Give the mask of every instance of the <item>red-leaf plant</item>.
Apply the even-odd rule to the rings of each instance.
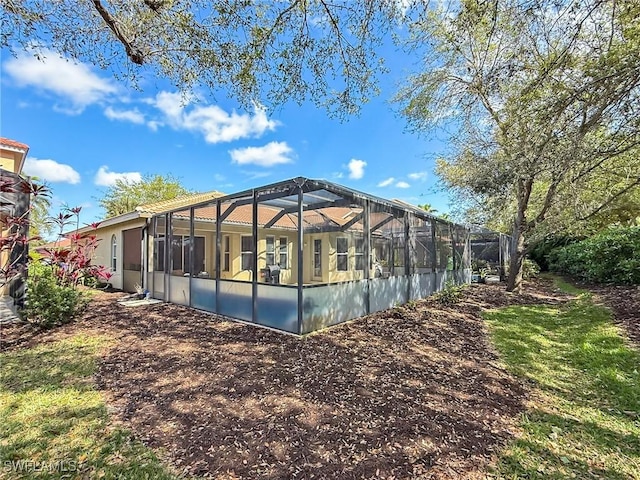
[[[91,261],[99,240],[93,233],[79,233],[81,207],[65,208],[55,217],[50,220],[59,227],[59,236],[53,248],[43,250],[44,261],[52,267],[57,279],[58,284],[75,287],[90,278],[95,278],[98,282],[107,283],[113,274],[104,266],[92,265]],[[0,264],[0,288],[25,273],[28,266],[23,255],[12,255],[11,252],[22,252],[24,246],[40,238],[38,237],[27,237],[29,226],[29,215],[33,207],[33,200],[23,214],[17,216],[9,215],[2,215],[2,229],[0,237],[0,252],[8,252]],[[3,175],[0,179],[0,193],[15,194],[30,194],[32,199],[40,195],[47,197],[52,196],[47,186],[37,184],[27,179],[20,179],[17,183],[14,178]],[[60,239],[64,238],[63,232],[66,227],[74,222],[77,229],[66,237],[70,239],[70,243],[67,247],[59,245]],[[98,228],[99,222],[88,225],[92,232]]]
[[[100,240],[93,232],[98,228],[99,223],[92,223],[88,225],[90,232],[80,232],[80,214],[82,207],[66,208],[56,217],[51,220],[59,227],[58,240],[53,248],[43,250],[43,255],[46,261],[54,268],[54,272],[60,285],[75,286],[85,283],[92,278],[101,283],[107,283],[113,274],[106,267],[92,264],[92,259]],[[75,223],[76,230],[66,235],[62,233],[68,226]],[[69,246],[61,246],[59,241],[63,238],[69,238]]]

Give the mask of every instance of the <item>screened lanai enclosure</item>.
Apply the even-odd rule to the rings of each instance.
[[[212,312],[296,334],[303,334],[429,295],[443,288],[447,282],[468,283],[471,277],[469,231],[465,227],[439,219],[416,207],[375,197],[333,183],[296,177],[290,180],[234,194],[152,217],[147,239],[147,287],[155,298]]]
[[[504,278],[510,261],[512,248],[512,237],[504,234],[483,228],[476,227],[470,231],[470,243],[472,268],[476,271],[486,268],[499,274],[501,278]]]

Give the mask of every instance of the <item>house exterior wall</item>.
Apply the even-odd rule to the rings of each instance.
[[[110,282],[114,289],[123,289],[124,285],[123,254],[123,231],[134,228],[145,226],[145,219],[136,219],[111,226],[99,227],[93,232],[99,240],[97,247],[94,253],[92,262],[96,265],[102,265],[108,267],[112,274]],[[115,272],[112,268],[111,241],[114,234],[116,241],[116,267]]]
[[[333,283],[365,279],[364,270],[355,270],[356,258],[356,237],[348,233],[332,233],[304,234],[304,259],[303,282],[307,284],[318,283]],[[275,237],[275,259],[278,264],[280,239],[287,238],[287,268],[280,268],[280,284],[293,285],[298,284],[297,273],[298,266],[297,251],[297,232],[291,230],[259,228],[258,233],[257,253],[258,259],[258,273],[267,266],[267,236]],[[223,224],[221,230],[222,244],[224,249],[224,237],[229,235],[230,245],[230,267],[228,271],[224,271],[221,264],[220,279],[252,282],[252,270],[242,270],[241,237],[252,235],[251,226]],[[211,278],[215,277],[216,241],[215,224],[195,221],[194,236],[205,238],[205,269]],[[348,265],[346,271],[338,271],[337,266],[337,238],[348,238]],[[322,272],[321,276],[314,275],[313,254],[314,240],[321,240]],[[189,230],[185,222],[175,222],[173,230],[173,235],[188,236]],[[172,272],[174,276],[183,276],[184,270]],[[370,277],[374,276],[374,269],[370,268]],[[221,263],[225,253],[221,252]],[[262,280],[258,275],[258,282]]]
[[[20,163],[24,154],[22,153],[9,150],[2,148],[0,151],[0,168],[7,170],[14,173],[19,173]]]

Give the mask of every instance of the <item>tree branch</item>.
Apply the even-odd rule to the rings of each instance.
[[[122,30],[118,24],[117,20],[110,14],[102,4],[100,0],[94,0],[93,3],[95,8],[110,29],[125,48],[126,53],[129,59],[134,63],[138,65],[143,65],[145,61],[145,55],[141,50],[135,47]]]
[[[631,190],[635,187],[640,185],[640,176],[635,181],[611,197],[605,202],[599,206],[596,210],[592,211],[591,213],[584,217],[579,218],[580,221],[585,221],[592,217],[601,211],[609,205],[615,200],[626,193]]]

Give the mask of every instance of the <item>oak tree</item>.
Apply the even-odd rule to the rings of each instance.
[[[569,200],[583,198],[588,189],[602,180],[601,196],[578,206],[584,218],[596,215],[635,192],[640,182],[638,154],[640,145],[640,23],[640,4],[631,0],[546,1],[522,2],[515,0],[466,0],[449,9],[442,7],[432,10],[427,20],[414,24],[412,40],[430,46],[421,72],[413,76],[399,95],[406,115],[416,130],[430,129],[435,124],[446,123],[453,131],[454,153],[439,162],[438,171],[445,184],[465,206],[476,212],[500,212],[509,216],[515,251],[511,258],[507,290],[519,289],[522,278],[522,263],[536,233],[544,230]]]
[[[377,92],[376,77],[382,67],[376,48],[397,19],[404,15],[403,2],[387,1],[362,2],[315,0],[257,1],[151,0],[134,1],[128,0],[3,0],[1,11],[2,28],[1,44],[13,52],[27,49],[35,55],[44,55],[50,50],[76,60],[92,63],[134,82],[150,73],[171,80],[182,92],[205,87],[211,95],[224,92],[247,107],[256,100],[273,107],[291,100],[300,102],[310,99],[336,113],[344,114],[356,112],[361,104]]]

